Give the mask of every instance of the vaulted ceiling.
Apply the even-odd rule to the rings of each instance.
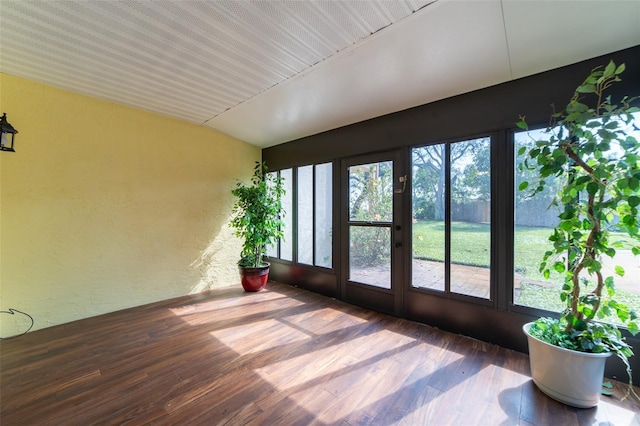
[[[281,1],[109,0],[0,0],[0,71],[9,74],[206,126],[263,148],[389,113],[511,80],[640,44],[640,1],[592,0],[557,1],[493,0],[293,0]]]

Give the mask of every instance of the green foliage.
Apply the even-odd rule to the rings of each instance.
[[[263,259],[267,246],[274,245],[278,239],[283,237],[283,223],[282,218],[285,213],[282,209],[281,199],[284,194],[283,179],[272,173],[267,173],[266,163],[256,162],[250,186],[239,182],[231,192],[237,198],[233,207],[231,225],[236,230],[235,235],[243,239],[243,245],[239,265],[246,267],[259,267],[264,265]]]
[[[627,129],[633,125],[633,113],[640,110],[632,105],[638,98],[623,97],[616,105],[606,92],[620,77],[625,68],[624,64],[617,66],[611,61],[605,68],[595,68],[578,88],[564,110],[552,113],[550,125],[546,132],[547,137],[537,140],[529,147],[518,152],[524,158],[523,167],[537,172],[537,181],[518,185],[523,190],[533,188],[530,195],[534,196],[544,188],[547,180],[561,178],[562,182],[553,202],[561,207],[560,220],[549,239],[553,247],[543,255],[540,270],[545,277],[557,272],[565,278],[560,297],[565,304],[565,309],[558,323],[541,322],[543,340],[570,349],[591,352],[613,351],[628,365],[627,357],[633,354],[616,327],[595,321],[613,311],[632,334],[638,331],[636,314],[625,305],[615,300],[614,277],[603,277],[602,256],[615,256],[615,248],[610,239],[611,231],[617,230],[629,236],[634,242],[634,254],[640,252],[638,213],[640,177],[640,143]],[[581,289],[590,282],[595,283],[592,291],[581,295]],[[526,130],[528,125],[522,116],[516,126]],[[616,274],[621,276],[625,273],[621,267],[616,267]],[[610,297],[603,300],[603,290]]]
[[[349,200],[350,220],[362,222],[386,222],[391,220],[393,208],[393,173],[391,161],[350,167],[349,171],[350,189]],[[353,267],[362,268],[378,266],[390,262],[390,239],[389,228],[381,227],[357,226],[350,226],[350,244],[358,249],[351,251],[350,263]]]
[[[351,226],[350,229],[350,242],[356,250],[350,250],[350,258],[351,266],[357,268],[365,268],[374,267],[390,263],[391,254],[390,251],[390,235],[389,228],[377,227]]]
[[[629,379],[629,384],[626,397],[631,394],[640,399],[633,389],[632,382],[632,373],[628,358],[632,356],[633,352],[622,336],[618,328],[612,325],[598,322],[591,322],[579,321],[574,317],[564,316],[559,319],[545,317],[537,320],[531,325],[529,332],[533,337],[562,348],[583,352],[596,353],[615,353],[625,365]],[[567,323],[572,320],[572,324]]]
[[[542,309],[554,312],[562,312],[566,304],[558,296],[561,285],[557,285],[549,286],[523,281],[514,302],[519,305]],[[632,292],[624,290],[616,290],[615,296],[617,301],[622,303],[637,311],[640,311],[640,296]],[[623,325],[616,313],[610,311],[603,308],[601,308],[606,315],[600,321],[615,325]]]
[[[413,148],[412,153],[412,186],[413,194],[412,199],[413,205],[412,213],[414,218],[422,220],[444,220],[445,212],[445,188],[450,185],[452,202],[463,205],[481,201],[489,201],[491,176],[490,171],[490,156],[491,146],[489,137],[471,140]],[[450,180],[448,185],[446,179],[447,147],[449,147]]]
[[[607,381],[603,383],[602,395],[611,396],[613,395],[613,391],[612,393],[609,389],[613,389],[613,385],[611,382]]]
[[[592,353],[621,352],[627,357],[634,355],[628,345],[627,345],[618,328],[612,325],[598,322],[592,322],[576,321],[569,331],[567,331],[567,317],[560,318],[562,319],[546,318],[540,318],[534,322],[529,331],[531,335],[539,339],[559,347],[572,350]]]

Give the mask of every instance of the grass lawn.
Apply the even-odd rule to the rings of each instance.
[[[490,226],[486,224],[459,222],[451,222],[451,252],[452,262],[461,264],[486,267],[490,267]],[[548,239],[552,232],[550,228],[538,227],[516,227],[514,239],[515,250],[514,263],[515,271],[521,274],[529,280],[545,280],[539,271],[539,267],[543,254],[551,247]],[[434,221],[420,221],[413,224],[413,253],[415,258],[444,261],[444,222]],[[612,240],[621,244],[621,248],[631,248],[631,244],[620,233],[617,237],[614,233]]]
[[[562,310],[564,305],[560,302],[557,289],[528,283],[533,282],[546,281],[539,271],[539,266],[543,255],[550,247],[549,236],[551,232],[551,228],[535,227],[516,227],[514,238],[515,247],[514,260],[514,270],[523,277],[523,283],[517,303],[521,305],[541,308],[556,311]],[[486,267],[490,266],[490,226],[486,224],[479,224],[459,222],[451,222],[451,259],[453,263]],[[428,221],[420,221],[413,224],[413,253],[415,258],[440,261],[444,261],[444,222]],[[616,299],[626,304],[640,313],[640,295],[621,290],[617,290]],[[618,235],[613,234],[612,240],[618,242],[623,249],[630,249],[631,243],[622,234]]]
[[[452,262],[469,265],[488,267],[490,263],[490,227],[486,224],[476,224],[460,222],[452,222],[451,247]],[[413,224],[413,253],[415,258],[430,260],[444,261],[444,241],[445,235],[444,222],[428,221],[421,221]]]
[[[532,284],[527,284],[523,283],[521,287],[519,296],[517,302],[518,305],[533,307],[558,312],[563,310],[565,306],[558,296],[558,290],[560,286],[556,287],[549,287]],[[616,290],[616,300],[620,303],[625,304],[637,313],[640,313],[640,295],[621,290]],[[616,316],[610,315],[603,320],[610,323],[621,325],[621,323]]]

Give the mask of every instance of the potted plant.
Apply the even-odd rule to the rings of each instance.
[[[233,206],[231,225],[236,230],[235,235],[243,239],[241,258],[238,264],[244,290],[252,293],[261,290],[267,283],[270,264],[263,259],[268,246],[276,244],[279,238],[283,237],[283,223],[282,218],[285,213],[282,209],[281,198],[285,193],[282,178],[273,174],[268,174],[266,163],[256,162],[250,186],[239,182],[231,192],[237,198]]]
[[[640,110],[632,105],[638,99],[625,97],[615,104],[606,91],[619,80],[626,66],[610,62],[607,66],[595,68],[578,88],[564,110],[552,113],[550,125],[545,132],[546,137],[520,149],[517,155],[525,157],[518,167],[536,172],[536,182],[521,182],[519,190],[531,190],[531,197],[543,191],[547,179],[562,179],[553,204],[560,207],[559,222],[549,238],[551,245],[542,258],[540,270],[547,279],[552,274],[561,274],[564,280],[559,296],[566,306],[559,318],[541,318],[522,327],[528,339],[533,382],[544,392],[559,401],[578,407],[591,407],[597,405],[601,391],[606,358],[613,353],[625,363],[629,379],[628,395],[633,392],[631,369],[628,359],[633,353],[617,326],[610,322],[613,317],[634,336],[638,331],[635,312],[616,298],[615,275],[623,276],[624,269],[617,265],[611,277],[603,267],[603,256],[613,258],[619,245],[612,238],[612,232],[623,233],[634,255],[640,254],[640,239],[638,217],[640,201],[640,144],[628,129],[633,128],[633,113]],[[520,117],[518,128],[529,130],[524,116]]]

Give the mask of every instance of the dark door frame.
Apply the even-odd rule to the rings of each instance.
[[[403,150],[395,150],[350,157],[340,160],[340,174],[339,172],[340,204],[339,241],[341,257],[340,259],[339,294],[344,301],[398,316],[404,316],[404,282],[406,247],[403,243],[405,235],[403,223],[404,221],[403,210],[408,177],[405,168]],[[387,224],[362,223],[350,221],[349,214],[349,179],[348,168],[355,165],[375,163],[385,161],[393,161],[393,220]],[[391,272],[391,289],[386,289],[359,283],[349,280],[349,235],[350,227],[358,225],[390,228]]]

